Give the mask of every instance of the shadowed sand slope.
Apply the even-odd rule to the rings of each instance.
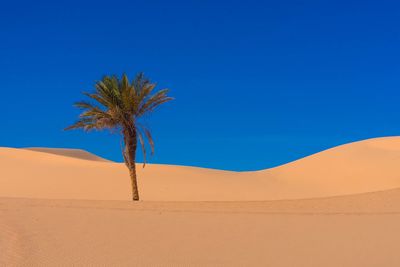
[[[64,156],[66,157],[70,157],[87,160],[98,161],[106,162],[110,162],[110,161],[93,154],[88,152],[84,150],[77,149],[73,149],[53,148],[49,148],[33,147],[31,148],[26,148],[24,149],[39,152],[47,153]]]
[[[165,201],[245,201],[310,198],[353,194],[384,190],[400,187],[400,137],[388,137],[367,140],[336,147],[279,167],[255,172],[233,172],[191,167],[166,165],[147,165],[145,169],[138,166],[139,183],[142,200]],[[130,196],[129,178],[125,165],[118,163],[82,159],[80,151],[75,158],[69,153],[46,153],[29,150],[1,148],[0,153],[0,196],[13,197],[68,199],[128,200]]]

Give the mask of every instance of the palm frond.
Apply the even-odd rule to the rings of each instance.
[[[65,129],[65,130],[82,129],[86,131],[90,129],[88,128],[92,128],[96,126],[95,125],[91,119],[80,119],[70,126],[66,128]]]
[[[138,111],[137,116],[139,117],[147,113],[149,113],[155,110],[155,108],[162,104],[170,101],[174,99],[174,98],[167,96],[167,94],[169,91],[169,89],[164,89],[151,96],[144,102],[143,102]]]
[[[143,156],[143,168],[145,167],[146,163],[146,149],[144,141],[144,139],[141,132],[139,131],[137,131],[137,135],[139,140],[140,145],[141,145]]]
[[[155,154],[154,153],[154,143],[151,133],[145,126],[141,126],[141,128],[145,134],[146,137],[150,146],[151,150],[151,155]]]
[[[111,104],[113,103],[108,102],[103,96],[97,93],[91,93],[83,92],[84,95],[99,103],[106,108],[113,106]]]

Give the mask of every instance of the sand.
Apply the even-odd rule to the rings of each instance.
[[[400,266],[400,256],[397,249],[400,242],[400,143],[400,136],[367,140],[336,147],[279,167],[255,172],[232,172],[182,166],[150,165],[139,171],[142,202],[130,203],[129,179],[124,164],[110,162],[83,151],[0,148],[0,266]]]

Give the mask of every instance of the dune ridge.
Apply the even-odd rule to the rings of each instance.
[[[335,147],[278,167],[264,170],[248,172],[237,172],[182,166],[150,164],[144,168],[138,163],[139,184],[142,200],[161,201],[255,201],[289,199],[298,199],[346,195],[386,190],[400,187],[400,137],[388,137],[365,140]],[[130,200],[129,181],[126,168],[122,163],[108,162],[94,155],[79,150],[25,149],[0,148],[1,185],[0,196],[59,199],[126,200]]]

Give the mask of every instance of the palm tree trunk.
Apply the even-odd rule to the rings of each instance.
[[[135,167],[129,169],[131,181],[132,193],[132,200],[134,201],[138,201],[139,199],[139,194],[138,190],[137,179],[135,163],[133,163],[133,166]]]
[[[131,182],[132,194],[132,199],[133,201],[137,201],[139,200],[139,196],[137,180],[136,169],[136,157],[137,141],[136,130],[131,128],[132,129],[127,129],[123,131],[125,145],[124,158],[126,164],[129,170]]]

